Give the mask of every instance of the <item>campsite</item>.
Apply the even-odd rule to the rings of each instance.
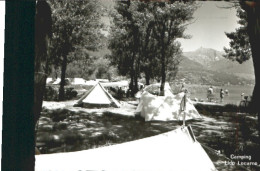
[[[75,104],[86,95],[82,94],[76,99],[61,102],[49,101],[44,101],[42,114],[38,124],[36,145],[42,154],[50,154],[70,152],[74,152],[116,145],[158,135],[172,131],[178,128],[182,125],[182,119],[175,121],[150,121],[146,122],[144,118],[136,114],[136,110],[138,103],[137,99],[130,98],[119,101],[120,107],[114,106],[105,106],[101,107],[97,106],[75,107]],[[202,117],[197,119],[187,120],[185,125],[191,125],[195,136],[198,142],[200,142],[215,166],[217,170],[246,170],[246,168],[258,170],[256,166],[239,166],[237,162],[242,160],[230,160],[230,155],[234,154],[239,155],[249,154],[252,158],[251,161],[256,161],[259,157],[259,146],[257,143],[259,139],[257,135],[257,116],[236,112],[240,108],[232,103],[224,106],[218,106],[218,102],[216,105],[210,106],[198,104],[196,108]],[[93,92],[93,96],[98,94],[100,104],[107,102],[102,100],[102,93]],[[87,94],[96,86],[100,84],[96,84],[86,90]],[[231,161],[236,163],[235,165],[224,164]],[[243,160],[243,162],[251,162],[248,160]],[[77,86],[78,90],[83,90]],[[103,89],[96,89],[100,91]],[[237,101],[240,100],[238,96]]]
[[[19,115],[18,122],[21,117],[29,120],[32,124],[29,130],[34,133],[30,142],[35,145],[33,150],[26,144],[33,157],[25,159],[34,161],[35,170],[160,170],[186,171],[231,170],[260,170],[259,151],[260,117],[257,77],[257,58],[259,54],[258,42],[259,32],[257,32],[259,25],[258,11],[250,8],[258,8],[256,1],[236,1],[231,3],[224,1],[142,1],[111,1],[105,0],[75,1],[65,0],[61,1],[43,0],[35,3],[35,49],[33,82],[33,93],[29,93],[33,99],[32,108],[23,115]],[[19,122],[17,128],[22,128],[24,122]],[[9,90],[13,101],[12,91],[16,86]]]

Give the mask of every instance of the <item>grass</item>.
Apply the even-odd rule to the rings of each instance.
[[[104,112],[100,115],[95,112],[81,111],[72,111],[68,109],[59,109],[51,110],[45,109],[42,113],[39,124],[36,144],[42,153],[46,154],[60,152],[67,152],[91,149],[101,147],[127,142],[156,135],[176,129],[182,122],[171,121],[165,122],[146,122],[140,116],[132,117],[128,117],[120,115],[116,115],[108,112]],[[241,155],[249,154],[253,157],[252,161],[256,161],[260,162],[259,138],[257,130],[257,120],[255,114],[246,114],[244,108],[243,110],[234,104],[227,104],[223,106],[195,104],[198,112],[204,116],[204,120],[195,120],[185,122],[192,125],[193,130],[196,137],[199,142],[219,151],[223,154],[228,157],[232,154]],[[222,164],[226,159],[211,153],[209,150],[205,149],[218,169],[221,170],[231,170],[235,169],[244,170],[238,167],[231,168]],[[198,88],[198,92],[204,90],[204,88]],[[251,167],[252,170],[256,168]]]

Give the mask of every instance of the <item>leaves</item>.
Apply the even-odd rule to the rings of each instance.
[[[115,10],[111,12],[113,23],[111,30],[110,42],[109,47],[112,52],[111,59],[113,64],[117,65],[120,73],[123,74],[131,73],[131,68],[135,65],[135,71],[145,72],[148,73],[151,78],[159,77],[160,74],[162,51],[165,51],[167,64],[166,69],[172,69],[176,70],[176,67],[167,67],[171,65],[178,65],[178,61],[181,53],[179,44],[174,41],[178,38],[183,37],[187,38],[188,36],[184,34],[185,26],[186,22],[192,19],[192,15],[197,6],[192,2],[187,3],[179,2],[169,3],[171,2],[149,2],[149,3],[137,1],[130,1],[127,3],[123,3],[117,2]]]
[[[233,61],[236,61],[241,64],[242,63],[245,61],[250,59],[252,55],[251,53],[251,49],[247,32],[247,23],[246,18],[247,20],[246,12],[241,9],[242,8],[237,7],[237,16],[240,18],[238,22],[241,26],[234,32],[229,33],[225,33],[228,38],[230,39],[230,44],[229,42],[230,48],[228,48],[224,47],[225,55],[223,55],[224,57]]]
[[[72,0],[74,1],[64,0],[49,0],[50,5],[51,4],[53,24],[53,30],[52,46],[51,51],[53,62],[58,66],[64,56],[69,56],[68,62],[78,59],[80,59],[80,55],[73,55],[75,51],[83,50],[82,54],[85,49],[91,50],[95,50],[101,46],[100,41],[101,34],[100,31],[102,27],[99,21],[101,15],[100,6],[97,0],[88,0],[80,1]]]

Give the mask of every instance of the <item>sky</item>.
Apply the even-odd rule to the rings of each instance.
[[[194,19],[192,24],[188,25],[187,29],[185,33],[190,35],[193,37],[190,39],[177,39],[182,43],[182,48],[184,52],[191,51],[195,50],[201,47],[207,48],[211,48],[219,51],[223,51],[223,47],[229,47],[229,39],[225,36],[225,32],[231,32],[236,30],[234,29],[240,26],[237,24],[238,18],[236,15],[236,8],[230,8],[228,9],[220,7],[226,7],[232,5],[228,2],[218,1],[201,2],[198,2],[200,6],[194,13]],[[112,0],[99,0],[102,4],[109,8],[113,7],[114,4]],[[106,24],[110,26],[108,17],[104,16],[106,17],[102,17],[102,21]]]
[[[238,18],[236,15],[236,8],[225,9],[220,7],[227,6],[231,4],[227,2],[215,2],[200,2],[201,7],[196,10],[194,14],[194,23],[188,25],[187,29],[185,33],[190,35],[193,37],[190,39],[185,39],[178,40],[181,42],[182,46],[184,52],[191,51],[195,50],[201,47],[207,48],[211,48],[215,49],[219,51],[223,51],[223,47],[229,47],[229,39],[225,36],[225,32],[230,32],[235,31],[235,28],[239,28],[239,24],[237,24]]]

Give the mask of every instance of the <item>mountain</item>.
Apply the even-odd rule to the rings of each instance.
[[[193,83],[206,84],[220,85],[227,84],[254,84],[254,72],[252,59],[242,64],[236,63],[238,62],[231,61],[223,57],[223,53],[213,49],[205,48],[200,48],[191,52],[187,52],[183,53],[183,57],[179,67],[179,71],[176,77],[177,81],[184,78],[187,82]]]
[[[189,58],[189,59],[199,63],[208,68],[212,65],[211,64],[217,61],[218,61],[223,58],[223,56],[222,58],[223,53],[215,50],[214,49],[206,48],[202,48],[202,47],[194,51],[190,52],[184,52],[183,55]]]
[[[247,61],[242,64],[237,63],[239,62],[229,60],[223,57],[224,52],[221,52],[213,49],[207,48],[201,48],[203,47],[191,52],[185,52],[183,55],[187,57],[191,60],[201,64],[202,65],[209,70],[215,71],[219,71],[227,73],[232,74],[248,79],[254,79],[254,74],[253,63],[251,59]]]
[[[231,73],[239,77],[242,77],[246,79],[254,79],[254,72],[253,63],[252,59],[249,60],[241,64],[237,63],[239,62],[229,60],[225,58],[224,58],[220,60],[215,62],[210,65],[211,70],[220,71],[227,73]]]

